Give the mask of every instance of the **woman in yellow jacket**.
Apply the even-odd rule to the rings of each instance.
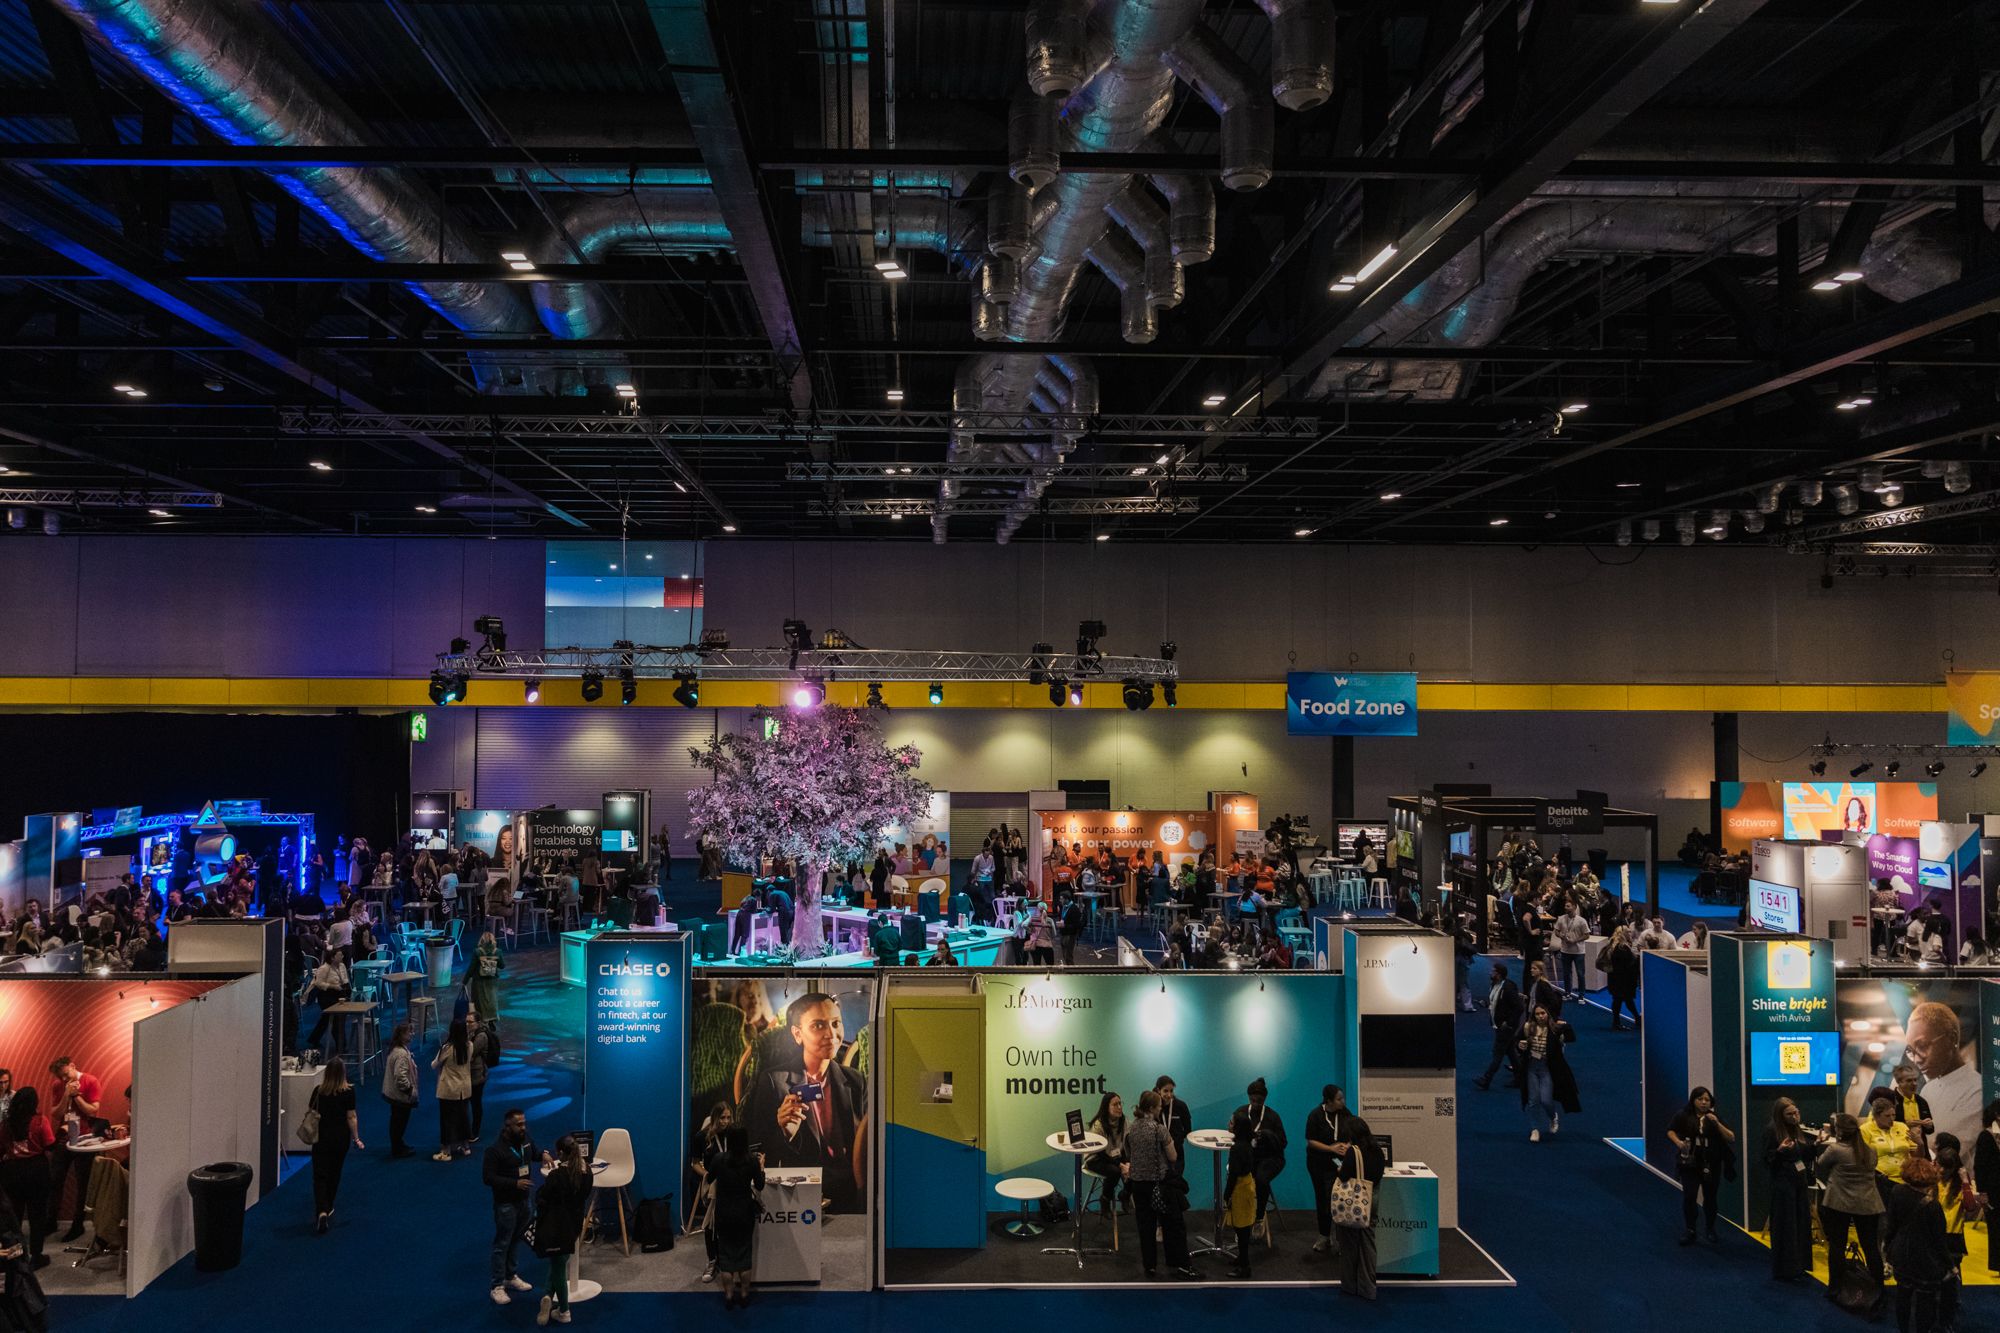
[[[1876,1154],[1877,1187],[1884,1197],[1885,1205],[1894,1186],[1902,1181],[1902,1169],[1905,1159],[1916,1151],[1917,1145],[1908,1125],[1899,1119],[1900,1100],[1894,1089],[1879,1086],[1870,1093],[1869,1102],[1870,1116],[1861,1123],[1861,1138]]]

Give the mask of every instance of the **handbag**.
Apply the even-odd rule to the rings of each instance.
[[[296,1134],[301,1143],[309,1147],[316,1145],[321,1131],[321,1119],[318,1104],[318,1089],[314,1089],[307,1109],[300,1119]]]
[[[1838,1307],[1850,1313],[1859,1314],[1870,1312],[1878,1306],[1882,1297],[1881,1287],[1860,1263],[1849,1262],[1833,1286],[1830,1297]]]
[[[1373,1183],[1363,1178],[1335,1180],[1330,1190],[1330,1215],[1333,1226],[1366,1230],[1373,1226]]]

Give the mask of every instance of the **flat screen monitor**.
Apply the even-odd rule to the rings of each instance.
[[[606,853],[631,853],[637,851],[637,842],[635,834],[629,829],[603,828],[600,832],[600,850]]]
[[[1362,1068],[1385,1069],[1437,1069],[1453,1067],[1456,1060],[1454,1018],[1449,1014],[1435,1015],[1365,1014],[1360,1017],[1360,1064]]]
[[[1386,823],[1374,822],[1350,822],[1342,821],[1335,824],[1337,851],[1341,859],[1351,861],[1356,860],[1355,849],[1359,838],[1364,835],[1368,838],[1371,847],[1379,858],[1383,855],[1389,835],[1389,828]]]
[[[1761,1086],[1837,1086],[1840,1078],[1840,1033],[1833,1031],[1801,1031],[1797,1032],[1754,1032],[1750,1034],[1751,1084]]]
[[[1800,890],[1753,878],[1749,884],[1748,913],[1750,920],[1763,929],[1783,933],[1798,933],[1802,930]]]

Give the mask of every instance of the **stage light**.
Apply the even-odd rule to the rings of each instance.
[[[1169,708],[1177,707],[1177,682],[1172,680],[1162,681],[1160,688],[1165,705]]]
[[[1969,778],[1976,779],[1982,775],[1986,770],[1989,765],[1984,761],[1980,761],[1974,765],[1969,774]]]
[[[1925,772],[1928,777],[1935,778],[1941,775],[1946,766],[1943,761],[1935,761],[1925,766]]]
[[[506,634],[502,617],[488,615],[480,617],[474,621],[474,630],[482,636],[490,647],[496,651],[504,652],[506,648]]]
[[[1098,642],[1108,632],[1105,623],[1100,620],[1086,620],[1079,622],[1076,643],[1076,656],[1082,659],[1091,659],[1099,656]]]
[[[675,674],[676,686],[672,694],[675,701],[685,708],[696,708],[700,703],[698,678],[691,673],[683,672]]]
[[[61,515],[53,511],[46,511],[42,517],[42,529],[46,536],[58,536],[61,531]]]
[[[604,680],[601,672],[594,670],[587,670],[581,675],[581,698],[588,703],[594,703],[602,697]]]
[[[454,637],[449,644],[450,654],[454,656],[462,656],[470,651],[470,641],[462,637]]]
[[[805,622],[795,619],[783,621],[783,633],[785,644],[789,652],[789,669],[796,670],[800,653],[811,649],[811,633]]]
[[[824,683],[818,680],[809,678],[800,681],[793,691],[791,698],[792,706],[797,709],[808,709],[816,707],[823,702],[825,695]]]
[[[1886,777],[1891,780],[1895,780],[1900,772],[1901,766],[1900,761],[1892,761],[1887,764],[1885,772]]]
[[[22,531],[27,525],[27,514],[25,510],[20,508],[8,508],[6,512],[6,520],[9,528]]]
[[[931,706],[941,706],[944,696],[944,690],[941,683],[934,682],[929,685],[928,700]]]
[[[1823,777],[1827,769],[1827,762],[1824,760],[1819,760],[1809,765],[1809,771],[1813,777]]]
[[[1160,646],[1160,657],[1167,661],[1173,661],[1177,653],[1177,644],[1173,641],[1163,641]]]
[[[878,682],[871,682],[868,687],[867,700],[867,707],[873,710],[888,711],[882,692],[882,685]]]
[[[539,680],[531,679],[524,684],[524,702],[531,705],[539,703],[541,695],[541,684]]]
[[[1872,761],[1864,761],[1850,770],[1850,778],[1858,778],[1870,770],[1874,767]]]
[[[429,697],[434,705],[445,706],[451,702],[451,690],[450,677],[441,671],[435,670],[430,675],[428,686]]]
[[[1068,686],[1064,680],[1057,678],[1049,683],[1048,694],[1051,705],[1060,708],[1064,705],[1068,697]]]
[[[1084,690],[1082,685],[1072,683],[1069,688],[1068,699],[1069,706],[1082,706],[1084,702]]]
[[[626,668],[620,671],[621,689],[621,704],[627,706],[635,702],[637,694],[637,683],[630,668]]]
[[[1123,700],[1127,710],[1140,711],[1150,708],[1153,701],[1154,689],[1151,683],[1134,678],[1127,678],[1123,683]]]
[[[1044,642],[1037,642],[1033,647],[1028,665],[1028,682],[1032,685],[1042,685],[1048,682],[1047,660],[1052,653],[1052,645]]]

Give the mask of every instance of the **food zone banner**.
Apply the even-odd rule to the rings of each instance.
[[[1287,675],[1287,717],[1289,734],[1316,736],[1417,736],[1417,679],[1415,673],[1354,673],[1292,672]]]

